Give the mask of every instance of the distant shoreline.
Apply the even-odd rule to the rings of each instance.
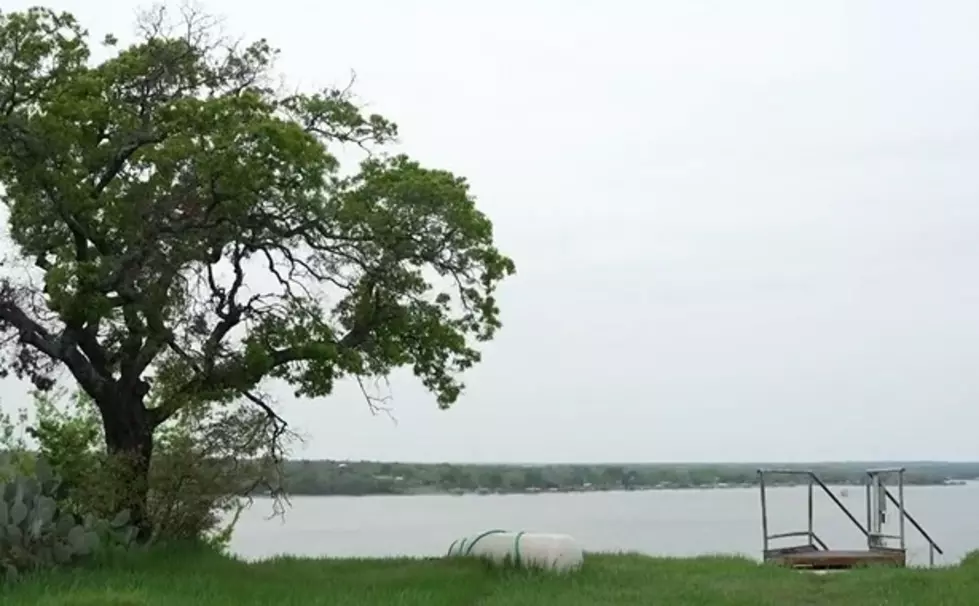
[[[759,489],[759,484],[714,486],[708,485],[696,486],[619,488],[536,490],[502,492],[482,491],[450,491],[388,492],[346,494],[336,493],[326,494],[289,492],[289,497],[315,497],[319,498],[342,497],[380,497],[459,496],[539,496],[551,494],[587,494],[621,492],[656,492],[679,491],[725,491],[741,489]],[[968,481],[955,481],[955,482],[906,485],[906,487],[933,487],[948,488],[967,485]],[[795,488],[807,486],[803,483],[766,485],[768,489]],[[827,484],[832,488],[851,488],[862,489],[864,485],[848,484]]]
[[[825,484],[842,488],[858,488],[864,486],[867,470],[875,465],[846,463],[802,465],[726,464],[538,465],[420,464],[354,461],[287,461],[284,468],[286,493],[298,496],[529,494],[669,490],[707,490],[757,487],[757,469],[774,467],[814,471]],[[953,463],[885,464],[878,467],[906,467],[905,486],[941,486],[958,485],[979,477],[979,462],[973,463]],[[806,485],[800,477],[774,475],[765,481],[769,487]]]

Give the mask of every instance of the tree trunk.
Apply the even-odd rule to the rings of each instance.
[[[116,512],[126,509],[130,514],[130,518],[137,530],[137,541],[146,542],[152,534],[152,527],[148,515],[149,472],[153,451],[153,427],[142,397],[137,394],[124,394],[120,393],[104,406],[100,406],[107,450],[113,472],[119,474],[114,482],[116,498],[113,506]]]

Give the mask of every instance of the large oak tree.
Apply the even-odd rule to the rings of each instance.
[[[52,385],[57,369],[64,368],[99,408],[108,452],[128,459],[126,505],[142,521],[155,428],[187,405],[247,400],[264,409],[269,405],[255,391],[265,380],[278,379],[293,385],[300,396],[325,397],[342,378],[384,377],[397,367],[410,367],[444,408],[460,397],[460,374],[479,360],[477,342],[490,339],[501,325],[494,291],[515,265],[494,246],[492,224],[475,206],[464,179],[382,150],[396,135],[396,126],[379,115],[364,115],[345,88],[310,94],[280,94],[270,71],[275,52],[264,40],[247,46],[223,44],[211,37],[206,22],[185,13],[180,30],[164,27],[163,12],[144,22],[140,42],[119,51],[106,39],[111,58],[94,63],[87,34],[71,15],[39,8],[0,15],[0,181],[15,258],[28,261],[33,274],[8,263],[0,288],[0,332],[6,368],[44,388]],[[336,150],[351,145],[371,150],[354,170],[341,171]]]

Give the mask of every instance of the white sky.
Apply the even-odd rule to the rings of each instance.
[[[310,437],[302,457],[477,461],[661,461],[891,459],[979,459],[979,372],[979,287],[975,272],[979,254],[979,1],[750,0],[617,2],[537,0],[480,3],[427,0],[306,3],[223,0],[202,5],[226,19],[227,32],[268,39],[284,51],[279,67],[295,84],[310,87],[341,83],[356,69],[360,96],[401,125],[405,150],[424,162],[465,174],[497,228],[499,245],[517,260],[519,275],[506,284],[502,297],[505,327],[469,380],[468,394],[449,412],[439,412],[428,395],[408,377],[394,378],[396,425],[371,414],[349,385],[324,400],[284,403],[286,418]],[[52,5],[75,13],[97,36],[112,31],[127,39],[138,3],[76,0]],[[20,386],[0,383],[4,409],[22,405]],[[34,2],[6,0],[4,10],[22,9]]]

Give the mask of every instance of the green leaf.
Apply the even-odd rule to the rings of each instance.
[[[11,524],[18,526],[26,520],[28,513],[28,508],[22,501],[17,501],[10,507],[10,520]]]
[[[20,527],[12,524],[8,524],[6,528],[6,536],[9,543],[14,545],[18,545],[22,543],[23,539],[23,533],[20,528]]]
[[[39,496],[36,501],[35,506],[35,514],[38,521],[44,526],[51,524],[54,519],[57,509],[57,502],[52,498],[44,496]]]
[[[41,458],[38,458],[35,463],[34,473],[38,481],[43,484],[51,481],[54,477],[53,471],[45,459]]]
[[[59,536],[67,537],[72,529],[77,526],[74,516],[68,513],[61,513],[56,523],[56,531]]]
[[[83,527],[77,525],[71,528],[66,538],[73,551],[78,554],[83,554],[87,553],[88,538],[87,538],[90,531],[86,531]]]
[[[53,554],[55,559],[58,564],[66,564],[71,561],[73,554],[72,548],[64,542],[59,541],[54,543],[53,548]]]
[[[123,527],[130,523],[130,514],[129,510],[123,510],[118,512],[115,517],[111,520],[110,525],[113,529],[118,529]]]
[[[97,532],[91,531],[87,531],[84,537],[85,553],[90,553],[94,551],[99,548],[100,542],[100,538]]]

